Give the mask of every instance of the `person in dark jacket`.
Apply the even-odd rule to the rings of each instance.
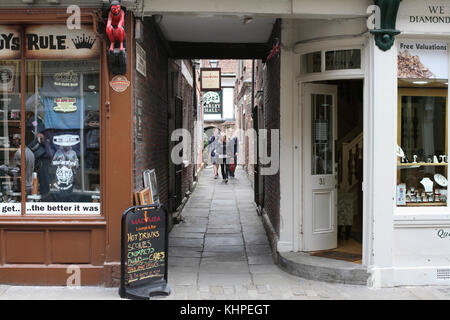
[[[232,171],[230,165],[228,166],[229,170],[229,174],[228,174],[230,178],[234,178],[235,176],[235,170],[237,165],[238,147],[238,139],[236,136],[231,139],[229,144],[233,151],[233,156],[234,170]],[[230,160],[229,163],[229,164],[231,164]]]

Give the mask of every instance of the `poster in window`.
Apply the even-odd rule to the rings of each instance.
[[[448,45],[444,42],[417,40],[411,41],[398,40],[398,78],[417,79],[448,79]]]
[[[15,71],[16,67],[11,65],[1,65],[0,68],[0,92],[12,92],[14,88],[15,75]]]

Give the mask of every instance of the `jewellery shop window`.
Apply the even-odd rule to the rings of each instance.
[[[399,89],[397,165],[397,206],[447,206],[448,165],[448,122],[447,89],[427,88],[415,88],[417,82],[423,85],[422,81],[408,81],[399,79],[399,84],[409,87]],[[429,86],[442,87],[447,87],[446,81],[429,81]]]
[[[25,134],[26,150],[26,191],[27,195],[26,214],[100,214],[100,129],[99,62],[95,60],[77,61],[27,61],[26,70]]]

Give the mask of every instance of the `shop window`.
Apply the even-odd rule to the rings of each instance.
[[[85,203],[95,203],[99,201],[100,195],[100,127],[99,62],[95,60],[72,60],[70,61],[28,61],[26,67],[25,137],[26,150],[32,149],[35,161],[26,160],[26,169],[27,213],[33,214],[52,213],[53,209],[61,213],[99,213],[99,208],[95,206],[89,206]],[[55,202],[66,204],[63,206],[48,205]]]
[[[11,44],[3,48],[0,66],[0,216],[47,215],[100,215],[100,210],[100,60],[101,44],[91,25],[83,25],[80,29],[68,31],[66,25],[34,25],[8,26]]]
[[[1,187],[0,194],[2,205],[2,213],[15,214],[20,215],[21,208],[20,203],[22,199],[21,194],[21,174],[20,170],[21,160],[21,152],[20,148],[21,142],[21,122],[20,117],[21,103],[20,72],[21,68],[20,61],[9,60],[11,61],[0,61],[0,181]]]
[[[301,58],[301,73],[303,74],[321,72],[321,52],[319,51],[320,52],[315,52],[302,55]]]
[[[422,81],[412,81],[405,79],[399,79],[399,85],[405,87],[399,89],[398,123],[397,174],[397,206],[447,206],[448,152],[448,126],[447,85],[445,81],[432,81],[428,80]],[[417,88],[420,86],[428,86],[428,88]]]
[[[333,70],[356,69],[361,69],[361,50],[357,49],[350,50],[345,50],[325,51],[325,70],[328,71]]]

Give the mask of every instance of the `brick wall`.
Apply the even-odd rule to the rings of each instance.
[[[168,182],[169,178],[168,163],[169,159],[168,128],[167,70],[168,62],[168,55],[161,42],[151,21],[145,19],[144,26],[144,39],[141,44],[146,53],[147,66],[146,64],[147,76],[145,77],[136,71],[134,73],[134,91],[135,135],[134,144],[135,148],[134,161],[135,166],[134,169],[135,191],[143,190],[142,170],[155,168],[157,177],[158,186],[161,202],[167,206],[168,204]],[[139,141],[136,136],[136,114],[137,108],[136,104],[138,99],[142,101],[142,141]]]
[[[280,65],[281,61],[279,53],[266,63],[265,70],[259,68],[258,72],[263,72],[262,85],[264,92],[264,123],[265,127],[268,131],[268,150],[271,150],[271,140],[270,129],[280,129]],[[280,177],[278,172],[274,175],[268,175],[264,176],[264,207],[272,224],[279,236],[280,204]],[[271,49],[276,37],[281,41],[281,20],[277,20],[274,26],[269,44]],[[279,152],[279,148],[271,151],[273,152]]]

